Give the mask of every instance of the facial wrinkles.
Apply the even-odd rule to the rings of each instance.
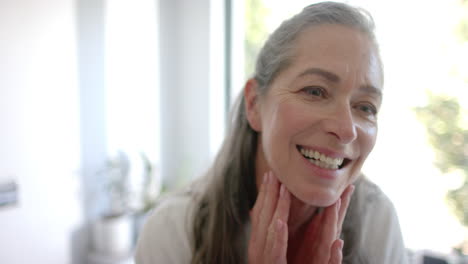
[[[342,72],[343,74],[343,81],[347,80],[348,84],[359,87],[362,84],[371,84],[375,86],[380,86],[379,77],[381,77],[379,63],[376,52],[377,52],[375,44],[371,41],[367,35],[363,34],[357,34],[355,43],[360,43],[357,45],[353,45],[352,53],[351,51],[344,54],[345,59],[341,60],[345,64]]]
[[[380,61],[375,47],[373,47],[370,55],[368,59],[369,67],[370,82],[375,84],[377,88],[381,89],[382,91],[383,87],[383,68]]]
[[[284,118],[282,117],[284,109],[282,107],[288,104],[289,101],[293,99],[293,95],[291,91],[285,85],[281,83],[277,83],[276,85],[272,86],[263,99],[262,104],[262,112],[267,114],[263,116],[269,116],[270,120],[263,120],[268,127],[264,127],[269,130],[270,137],[275,138],[279,136],[276,134],[281,132],[278,130],[273,128],[282,126],[286,125],[280,123]],[[289,156],[285,160],[286,164],[290,162],[291,157]],[[271,165],[273,161],[269,160],[268,161]]]
[[[369,76],[366,76],[372,74],[370,70],[370,64],[368,63],[369,59],[368,58],[368,54],[362,52],[359,58],[354,58],[350,61],[346,62],[345,68],[343,76],[343,83],[351,88],[352,87],[359,87],[363,84],[367,84],[369,80],[368,81]],[[350,63],[354,64],[353,67],[350,67]],[[361,66],[356,67],[359,63]]]
[[[366,71],[362,74],[362,82],[366,84],[370,84],[377,88],[382,89],[383,81],[383,71],[381,63],[379,59],[378,54],[377,48],[375,43],[371,43],[371,40],[367,40],[367,45],[365,45],[365,53],[363,53],[361,60],[363,64],[362,70]]]

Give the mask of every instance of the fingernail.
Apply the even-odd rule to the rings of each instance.
[[[280,191],[280,197],[284,197],[285,191],[285,189],[284,184],[281,184]]]
[[[280,231],[282,228],[283,222],[279,219],[277,219],[276,223],[276,227],[277,231]]]
[[[268,173],[265,173],[263,176],[263,183],[266,183],[268,179]]]
[[[342,251],[344,246],[344,241],[341,239],[339,239],[340,243],[339,244],[339,250]]]

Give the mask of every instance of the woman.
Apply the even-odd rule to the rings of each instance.
[[[233,122],[222,148],[209,172],[188,190],[165,199],[159,204],[146,224],[139,239],[136,257],[137,263],[328,263],[407,263],[397,218],[392,205],[377,187],[361,176],[360,169],[375,143],[377,132],[377,115],[382,99],[383,72],[371,18],[362,11],[341,3],[325,2],[306,7],[301,13],[286,21],[269,37],[258,57],[255,75],[248,81],[233,111]]]

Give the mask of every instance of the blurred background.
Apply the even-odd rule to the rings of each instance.
[[[314,1],[243,0],[0,0],[0,215],[0,263],[130,263],[138,228],[159,194],[180,187],[206,170],[222,142],[229,107],[252,73],[255,57],[264,40],[281,22]],[[379,115],[380,129],[378,142],[364,169],[368,177],[378,184],[393,201],[399,216],[405,242],[416,263],[422,263],[423,255],[445,259],[446,263],[461,263],[459,256],[468,253],[468,103],[468,0],[421,1],[356,0],[346,2],[363,7],[373,14],[385,68],[384,105]]]

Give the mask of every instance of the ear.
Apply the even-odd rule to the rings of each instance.
[[[261,120],[259,100],[258,91],[258,83],[253,77],[247,81],[245,85],[244,90],[245,109],[248,121],[253,130],[260,132],[261,130]]]

